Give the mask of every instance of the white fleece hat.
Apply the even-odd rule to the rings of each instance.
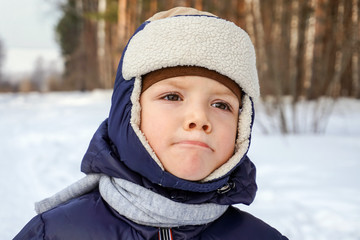
[[[158,13],[148,20],[148,23],[131,38],[124,53],[122,69],[122,74],[125,80],[135,79],[134,87],[131,98],[133,106],[131,115],[131,124],[140,140],[158,165],[163,169],[162,165],[150,146],[140,129],[140,104],[139,100],[141,92],[142,76],[148,73],[164,68],[180,66],[194,66],[206,68],[217,72],[231,79],[240,86],[244,94],[242,98],[242,110],[239,116],[238,131],[234,156],[207,177],[202,181],[210,181],[222,177],[236,166],[244,156],[249,148],[253,114],[252,98],[258,98],[260,94],[255,52],[253,45],[247,33],[233,23],[217,17],[209,13],[197,11],[196,9],[179,7],[163,12]]]
[[[178,7],[165,12],[161,12],[149,19],[150,22],[143,29],[133,36],[128,45],[124,56],[123,65],[123,77],[127,80],[162,68],[180,66],[198,66],[207,68],[213,70],[234,80],[243,90],[248,95],[253,98],[258,98],[260,94],[258,77],[256,66],[256,57],[253,45],[247,33],[233,23],[217,17],[209,13],[201,12],[191,8]]]

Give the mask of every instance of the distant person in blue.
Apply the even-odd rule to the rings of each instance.
[[[99,126],[82,161],[81,170],[86,174],[84,178],[51,197],[36,204],[37,215],[27,224],[15,238],[16,240],[43,239],[66,240],[157,239],[282,240],[288,239],[278,231],[252,215],[232,206],[236,204],[250,204],[254,199],[257,188],[255,181],[255,166],[246,155],[249,148],[254,114],[253,99],[259,98],[259,85],[256,67],[254,47],[248,35],[233,23],[219,18],[209,13],[189,8],[176,8],[157,14],[140,26],[129,41],[120,61],[115,83],[109,117]]]

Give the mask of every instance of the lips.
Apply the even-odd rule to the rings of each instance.
[[[213,151],[211,147],[207,144],[206,143],[201,141],[187,140],[182,140],[184,141],[180,141],[175,144],[177,144],[186,146],[187,145],[189,146],[200,147],[212,150]]]

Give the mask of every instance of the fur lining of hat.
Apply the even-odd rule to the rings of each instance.
[[[133,36],[128,45],[124,55],[122,71],[123,77],[127,80],[137,77],[158,69],[177,66],[196,66],[203,67],[213,70],[234,80],[243,90],[247,94],[251,97],[257,99],[260,94],[258,77],[256,67],[256,60],[255,51],[251,41],[247,33],[233,23],[219,18],[208,16],[192,16],[181,16],[171,17],[150,22],[143,29]]]

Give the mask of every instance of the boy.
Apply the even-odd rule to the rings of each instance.
[[[36,210],[39,214],[28,223],[14,239],[214,239],[283,240],[288,239],[260,220],[231,206],[240,203],[249,204],[253,201],[257,187],[255,181],[255,167],[246,155],[249,147],[253,115],[252,99],[259,97],[259,90],[253,46],[247,34],[232,23],[216,17],[211,14],[187,8],[177,8],[159,13],[140,26],[129,42],[120,61],[115,83],[109,118],[103,122],[95,134],[85,155],[81,167],[86,177],[53,196],[36,204]]]

